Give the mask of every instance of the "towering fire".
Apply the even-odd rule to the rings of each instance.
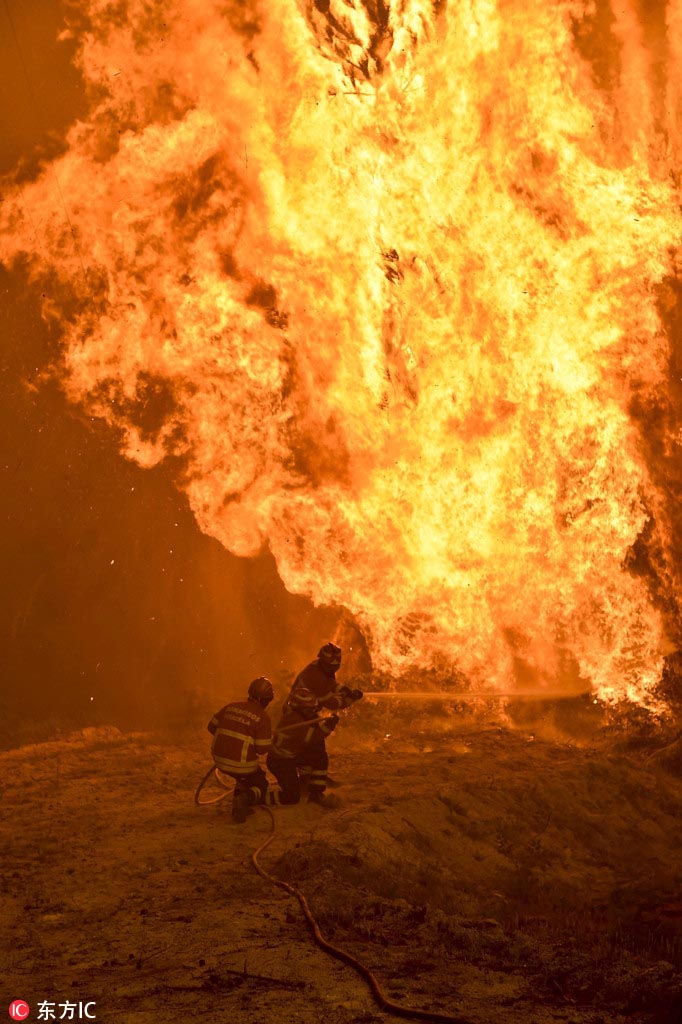
[[[667,386],[669,342],[660,319],[660,283],[670,276],[681,223],[676,188],[682,84],[682,1],[670,0],[641,20],[635,1],[430,0],[79,0],[69,16],[91,102],[90,116],[70,129],[63,154],[31,181],[7,185],[2,209],[4,261],[26,257],[45,294],[45,313],[63,323],[63,358],[57,369],[71,398],[121,431],[124,455],[148,467],[172,455],[199,525],[233,552],[248,558],[267,543],[289,590],[350,609],[366,634],[375,666],[396,674],[415,666],[459,673],[478,685],[588,680],[603,699],[650,700],[671,631],[660,596],[675,587],[665,499],[649,468],[642,413]],[[649,574],[632,571],[632,550],[644,533],[660,564],[656,594]]]

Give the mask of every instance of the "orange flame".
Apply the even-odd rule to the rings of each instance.
[[[644,578],[630,573],[623,562],[660,502],[629,409],[633,396],[654,395],[664,386],[668,345],[657,311],[654,286],[669,274],[680,225],[678,198],[668,170],[679,154],[682,3],[670,2],[656,24],[668,41],[669,65],[655,64],[632,2],[605,7],[575,2],[529,5],[516,0],[386,0],[247,3],[221,0],[110,3],[82,0],[74,11],[80,66],[92,97],[91,114],[68,133],[66,151],[36,179],[6,192],[0,254],[7,263],[27,253],[34,273],[53,280],[46,312],[64,319],[63,382],[69,396],[122,431],[124,455],[148,467],[172,454],[184,464],[181,483],[202,529],[245,558],[269,544],[288,590],[350,609],[366,633],[375,667],[397,674],[413,666],[460,672],[475,684],[507,688],[522,679],[551,684],[587,678],[601,698],[648,701],[661,673],[665,625]]]

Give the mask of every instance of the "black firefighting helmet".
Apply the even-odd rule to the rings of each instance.
[[[249,699],[259,701],[264,707],[274,699],[274,689],[272,683],[265,677],[259,677],[251,682],[248,689],[248,695]]]
[[[335,673],[341,665],[341,649],[332,642],[328,642],[318,651],[318,659],[321,667],[328,672]]]

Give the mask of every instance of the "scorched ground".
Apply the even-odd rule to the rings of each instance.
[[[680,868],[682,782],[640,754],[505,727],[473,716],[444,731],[426,725],[379,739],[352,723],[339,730],[333,754],[344,803],[335,813],[304,805],[277,810],[277,839],[262,858],[268,869],[304,890],[326,936],[366,962],[395,1001],[462,1015],[476,1024],[622,1024],[678,1024],[682,997]],[[255,875],[248,856],[266,837],[270,822],[261,811],[239,828],[222,809],[193,807],[192,790],[207,765],[199,732],[174,739],[121,733],[111,727],[2,753],[4,978],[6,1000],[96,999],[99,1020],[132,1024],[176,1024],[185,1019],[350,1024],[386,1020],[352,970],[325,957],[312,943],[296,903]]]

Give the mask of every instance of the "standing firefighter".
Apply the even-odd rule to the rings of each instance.
[[[328,757],[325,744],[326,738],[338,724],[338,716],[334,714],[317,721],[325,710],[335,711],[343,709],[362,698],[362,691],[350,689],[337,683],[335,676],[341,662],[341,649],[332,643],[327,643],[320,650],[316,659],[300,672],[282,709],[282,716],[275,733],[271,751],[268,755],[267,765],[281,787],[280,800],[282,804],[299,803],[300,796],[299,768],[306,767],[312,770],[308,794],[308,801],[331,806],[331,802],[324,794],[327,782]]]
[[[207,727],[213,735],[211,750],[216,767],[236,780],[232,809],[232,816],[235,821],[241,823],[245,821],[249,807],[257,803],[277,803],[277,793],[268,790],[268,783],[265,773],[258,763],[258,755],[267,754],[271,748],[271,721],[265,709],[275,696],[272,683],[264,676],[250,682],[247,701],[229,703],[213,716]]]

